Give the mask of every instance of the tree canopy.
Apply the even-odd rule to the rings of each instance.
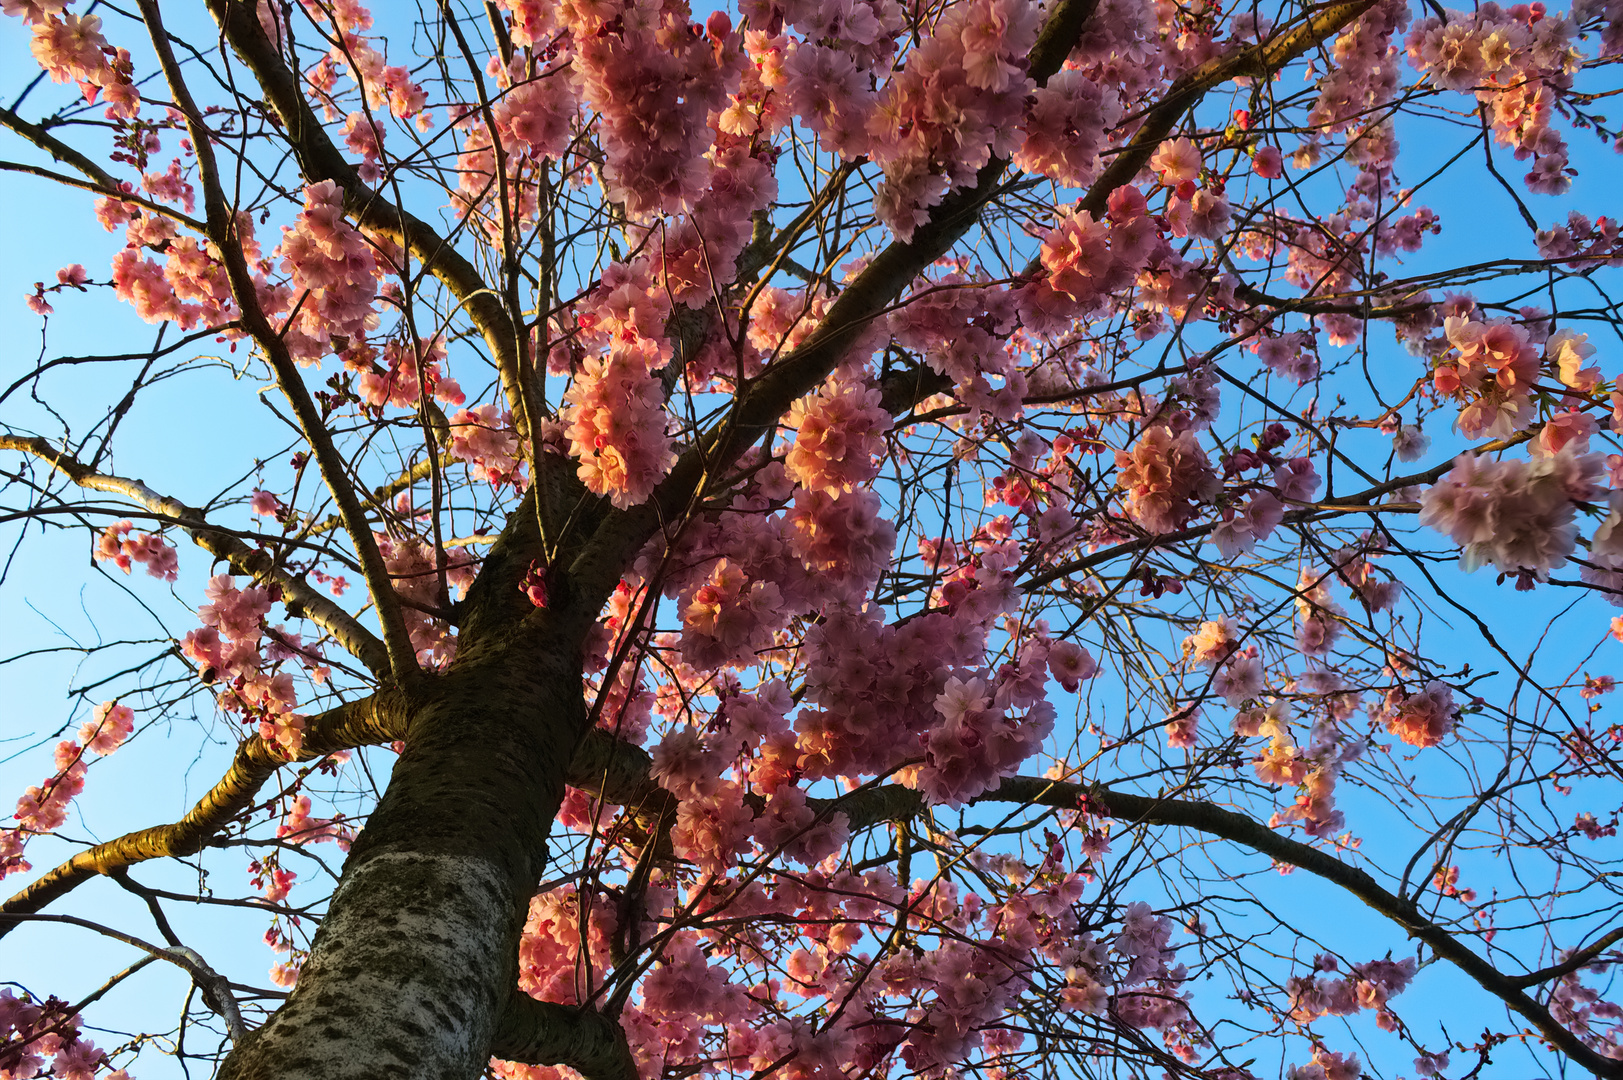
[[[1623,615],[1623,386],[1614,269],[1623,263],[1605,109],[1623,53],[1623,2],[1412,7],[1404,0],[752,0],[710,11],[676,0],[443,0],[437,3],[3,0],[9,105],[0,108],[9,215],[40,191],[106,229],[110,263],[85,229],[7,256],[43,280],[8,304],[2,426],[7,590],[94,634],[12,628],[12,679],[68,679],[58,716],[10,710],[3,735],[35,782],[0,826],[0,951],[42,933],[74,934],[73,973],[11,969],[0,995],[0,1079],[156,1076],[843,1080],[1623,1075],[1618,847],[1623,728],[1605,718]],[[168,966],[186,978],[168,1029],[127,1030],[117,1010]],[[94,320],[94,354],[52,342]],[[222,918],[240,945],[193,947]]]

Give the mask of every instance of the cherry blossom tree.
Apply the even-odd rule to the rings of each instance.
[[[1165,0],[753,0],[710,12],[673,0],[447,0],[433,4],[3,0],[15,103],[0,109],[12,212],[56,186],[111,236],[117,253],[11,251],[43,280],[9,305],[4,467],[11,589],[63,545],[85,555],[84,596],[106,601],[94,643],[19,646],[12,672],[73,652],[67,720],[7,715],[32,776],[0,834],[5,945],[55,929],[141,953],[82,1000],[59,996],[46,971],[0,988],[0,1077],[121,1078],[201,1066],[224,1077],[879,1078],[1511,1076],[1623,1072],[1617,831],[1623,728],[1603,718],[1623,577],[1623,384],[1606,373],[1623,236],[1576,171],[1619,137],[1600,112],[1623,53],[1623,3],[1544,4]],[[93,810],[139,743],[171,787],[231,749],[183,817],[155,820],[150,800]],[[117,993],[174,966],[188,982],[176,1029],[108,1037]],[[211,424],[207,460],[170,463],[127,435],[171,384],[191,394],[168,430]],[[106,334],[157,330],[93,356],[55,353],[64,322],[116,307]],[[194,921],[224,911],[244,933],[237,954],[192,949]],[[229,421],[240,407],[269,410],[273,428]]]

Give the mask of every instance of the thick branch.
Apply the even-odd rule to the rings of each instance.
[[[523,363],[520,352],[521,334],[527,333],[472,262],[429,224],[369,187],[329,136],[302,93],[299,82],[261,26],[254,9],[258,0],[205,0],[224,37],[255,78],[278,117],[308,181],[333,180],[343,190],[346,209],[360,228],[401,245],[448,289],[468,315],[490,352],[500,373],[508,411],[522,422],[526,416]],[[585,491],[570,461],[542,451],[531,438],[522,448],[530,460],[533,486],[546,496],[536,511],[551,535]]]
[[[1417,905],[1386,890],[1368,874],[1324,852],[1294,840],[1247,817],[1210,803],[1136,795],[1104,788],[1028,777],[1013,777],[975,801],[1025,804],[1076,810],[1086,799],[1100,814],[1141,824],[1182,827],[1224,838],[1337,884],[1429,946],[1535,1026],[1542,1036],[1576,1062],[1600,1076],[1623,1077],[1623,1064],[1602,1057],[1553,1019],[1545,1008],[1522,991],[1522,987],[1574,970],[1582,962],[1519,977],[1506,976],[1469,949],[1449,931],[1426,918]],[[570,783],[612,803],[632,804],[658,789],[646,771],[651,760],[644,750],[618,742],[606,732],[593,731],[583,740],[568,774]],[[820,812],[845,812],[853,832],[886,821],[907,821],[926,808],[921,793],[894,784],[862,788],[834,799],[809,799],[808,805]],[[1623,935],[1620,929],[1583,950],[1589,959]]]
[[[186,86],[163,26],[156,0],[141,0],[140,8],[178,110],[184,115],[198,162],[199,181],[204,193],[208,234],[218,250],[245,328],[264,352],[284,395],[291,405],[355,547],[383,632],[383,639],[393,677],[403,684],[413,681],[420,673],[399,601],[364,512],[347,475],[345,461],[338,452],[281,334],[271,325],[260,306],[257,289],[238,238],[236,216],[225,197],[210,132]]]
[[[1600,954],[1623,940],[1623,925],[1608,932],[1594,942],[1577,950],[1563,962],[1525,975],[1514,977],[1509,980],[1513,985],[1525,988],[1539,985],[1567,975],[1593,963]]]
[[[1506,976],[1466,946],[1453,933],[1426,918],[1417,905],[1386,890],[1367,873],[1317,849],[1294,840],[1250,818],[1210,803],[1131,794],[1100,787],[1029,777],[1013,777],[975,802],[1013,803],[1075,809],[1085,801],[1103,815],[1140,824],[1181,827],[1229,840],[1336,884],[1400,926],[1531,1023],[1547,1041],[1598,1077],[1623,1077],[1623,1063],[1603,1057],[1558,1023],[1542,1005],[1522,991],[1522,979]],[[923,809],[923,798],[916,792],[891,785],[856,791],[832,802],[849,817],[853,830],[887,820],[904,820]]]
[[[135,831],[80,852],[10,898],[0,908],[0,914],[31,914],[39,911],[90,878],[155,858],[188,856],[202,850],[229,823],[252,804],[262,784],[286,763],[317,759],[335,751],[392,741],[404,735],[405,715],[393,699],[374,695],[356,702],[347,703],[307,721],[300,752],[288,757],[278,745],[255,734],[240,745],[231,766],[213,788],[179,821]],[[15,926],[17,922],[0,922],[0,937]]]
[[[302,580],[280,571],[268,550],[251,548],[236,536],[209,523],[202,511],[155,492],[142,481],[98,473],[42,438],[0,434],[0,449],[20,450],[42,460],[83,488],[119,495],[160,516],[176,521],[193,541],[216,558],[228,562],[235,572],[279,585],[288,604],[301,607],[306,616],[380,678],[389,675],[389,660],[381,642],[341,607]]]
[[[983,208],[1002,190],[1001,179],[1010,162],[996,157],[978,171],[975,184],[949,193],[907,242],[894,241],[876,255],[828,309],[818,327],[800,347],[768,368],[741,393],[727,416],[684,453],[647,504],[608,516],[572,572],[592,590],[612,589],[626,558],[660,523],[681,518],[709,478],[726,469],[776,424],[793,402],[815,388],[839,362],[877,316],[886,311],[923,270],[943,256],[976,223]],[[1028,59],[1028,72],[1040,87],[1059,69],[1098,0],[1062,0],[1051,12]]]
[[[635,1080],[638,1074],[624,1032],[614,1020],[594,1010],[536,1000],[516,990],[502,1015],[491,1052],[496,1058],[534,1065],[568,1065],[589,1080]]]
[[[1375,0],[1346,0],[1323,6],[1294,27],[1246,49],[1208,61],[1177,79],[1164,95],[1146,114],[1135,136],[1100,175],[1079,205],[1097,218],[1105,211],[1110,193],[1130,181],[1144,167],[1181,116],[1213,88],[1239,76],[1265,79],[1314,46],[1319,44],[1363,14]]]

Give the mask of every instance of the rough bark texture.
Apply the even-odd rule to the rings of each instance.
[[[228,1059],[221,1076],[229,1080],[266,1077],[477,1076],[489,1058],[498,1022],[517,981],[517,945],[531,894],[545,862],[547,831],[564,793],[564,772],[586,723],[577,645],[543,631],[514,636],[508,649],[490,650],[434,680],[410,718],[406,743],[382,800],[350,853],[342,880],[290,1001]]]

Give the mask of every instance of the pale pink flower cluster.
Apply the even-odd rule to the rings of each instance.
[[[1437,392],[1463,402],[1458,424],[1461,431],[1469,438],[1504,438],[1525,427],[1535,414],[1530,394],[1540,371],[1540,358],[1526,327],[1506,321],[1480,322],[1465,316],[1448,316],[1443,325],[1451,351],[1438,364],[1432,377]]]
[[[936,706],[951,669],[984,663],[984,632],[951,614],[935,613],[911,620],[899,627],[886,626],[878,611],[839,608],[827,611],[823,621],[809,631],[806,641],[807,697],[794,722],[796,765],[807,778],[882,774],[919,755],[921,737],[946,719]]]
[[[38,785],[32,786],[19,799],[14,812],[15,828],[0,829],[0,878],[32,868],[22,854],[30,836],[53,832],[64,824],[69,802],[83,790],[88,754],[106,756],[117,750],[134,730],[134,712],[129,707],[113,702],[105,702],[95,707],[91,718],[81,726],[77,739],[60,741],[55,749],[55,774]]]
[[[1121,118],[1122,108],[1116,88],[1095,82],[1080,70],[1068,67],[1052,76],[1045,86],[1037,89],[1023,124],[1024,141],[1014,155],[1014,163],[1027,172],[1041,174],[1069,187],[1084,187],[1092,182],[1102,168],[1100,153],[1108,146],[1108,133]]]
[[[82,725],[78,734],[78,741],[87,751],[104,756],[113,753],[134,731],[134,713],[130,707],[113,702],[105,702],[95,707],[92,717]]]
[[[751,579],[736,565],[723,558],[715,563],[708,580],[683,594],[680,604],[683,623],[682,648],[683,660],[697,670],[714,670],[730,666],[750,667],[757,661],[756,652],[771,645],[774,630],[783,624],[782,596],[776,583]]]
[[[932,803],[957,806],[997,786],[1003,777],[1015,774],[1020,764],[1038,751],[1054,725],[1055,709],[1043,696],[1047,658],[1041,647],[1029,647],[1015,671],[1004,668],[992,686],[983,678],[950,676],[933,704],[941,719],[928,734],[926,766],[919,773],[918,786]],[[1012,717],[1009,710],[1025,710],[1025,717]]]
[[[351,349],[346,355],[346,365],[359,370],[356,386],[358,394],[365,403],[377,409],[387,405],[415,411],[420,407],[422,396],[425,392],[444,404],[460,405],[465,398],[457,381],[441,375],[446,356],[444,339],[436,338],[431,341],[419,341],[415,349],[405,342],[392,339],[385,343],[381,365],[364,357],[359,350]]]
[[[585,359],[565,393],[562,414],[572,454],[579,460],[579,477],[593,493],[608,495],[617,507],[626,507],[643,502],[675,461],[664,403],[664,392],[656,372],[669,362],[672,350],[662,325],[670,310],[668,298],[653,279],[650,265],[640,260],[634,265],[614,264],[605,271],[600,285],[589,297],[579,319],[587,346],[602,342],[607,354]]]
[[[664,395],[658,378],[651,373],[641,353],[619,349],[603,358],[588,358],[565,394],[564,416],[573,454],[579,459],[579,477],[591,492],[608,495],[616,507],[629,507],[645,501],[675,461],[664,405]]]
[[[1254,491],[1244,502],[1226,506],[1211,534],[1211,539],[1225,559],[1231,559],[1240,554],[1251,552],[1257,543],[1266,540],[1283,520],[1284,508],[1277,497],[1266,491]]]
[[[348,114],[341,133],[346,147],[355,155],[363,159],[357,173],[363,181],[375,184],[383,178],[381,160],[387,129],[359,110]]]
[[[1447,535],[1462,548],[1461,563],[1468,571],[1489,563],[1503,573],[1528,572],[1540,579],[1565,563],[1577,540],[1574,503],[1596,498],[1602,464],[1599,455],[1575,455],[1570,450],[1529,461],[1517,459],[1496,460],[1463,454],[1449,473],[1421,496],[1420,522]]]
[[[490,112],[507,166],[506,189],[508,204],[506,217],[523,226],[533,225],[541,214],[538,183],[528,174],[535,164],[564,155],[574,139],[579,102],[568,63],[560,61],[545,65],[538,61],[533,76],[527,74],[524,54],[515,54],[511,68],[505,68],[493,57],[489,68],[505,92],[491,105]],[[496,175],[497,154],[491,143],[491,130],[481,110],[468,109],[456,125],[464,134],[457,161],[458,191],[452,200],[460,213],[471,216],[493,241],[499,242],[505,217],[498,203],[503,188]]]
[[[1496,141],[1513,148],[1517,160],[1534,159],[1532,170],[1524,178],[1530,191],[1560,195],[1570,186],[1565,139],[1552,126],[1561,92],[1569,88],[1584,59],[1571,42],[1576,26],[1570,19],[1546,17],[1541,5],[1518,4],[1505,8],[1489,0],[1470,13],[1447,11],[1447,21],[1431,15],[1415,23],[1405,42],[1411,63],[1441,86],[1456,91],[1474,91],[1478,101],[1486,106]]]
[[[145,566],[149,575],[173,583],[178,577],[178,553],[175,547],[165,542],[159,534],[139,533],[131,537],[134,526],[130,520],[121,520],[107,527],[100,536],[93,554],[96,561],[110,561],[128,575],[134,563],[140,563]]]
[[[1327,655],[1342,631],[1343,610],[1330,595],[1329,586],[1336,576],[1336,570],[1320,571],[1304,567],[1299,574],[1295,604],[1297,615],[1295,638],[1297,646],[1304,656],[1317,657]]]
[[[1287,1070],[1286,1080],[1360,1080],[1364,1074],[1358,1055],[1330,1051],[1322,1046],[1315,1046],[1310,1061],[1307,1065],[1293,1066]]]
[[[4,14],[20,18],[32,25],[31,54],[56,83],[79,83],[87,102],[93,103],[99,94],[105,94],[108,119],[133,118],[138,114],[140,97],[131,77],[130,51],[110,47],[101,32],[101,17],[91,14],[81,16],[64,11],[67,0],[5,0]]]
[[[1345,547],[1334,553],[1330,560],[1342,582],[1347,585],[1352,594],[1372,611],[1384,611],[1393,608],[1403,593],[1402,582],[1379,575],[1370,559],[1383,550],[1379,537],[1367,533],[1360,536],[1358,545]]]
[[[1593,222],[1585,215],[1577,211],[1571,211],[1566,224],[1536,231],[1535,239],[1541,258],[1563,260],[1574,269],[1597,265],[1616,266],[1623,262],[1623,231],[1616,220],[1605,216],[1597,217]]]
[[[572,885],[538,893],[531,899],[528,916],[520,942],[518,987],[538,999],[573,1004],[583,999],[592,990],[583,982],[587,967],[599,973],[613,968],[611,952],[618,923],[614,905],[600,895],[584,900]],[[584,942],[587,956],[580,956]],[[586,924],[584,934],[581,927],[583,916]]]
[[[75,740],[62,740],[55,749],[55,774],[38,785],[30,786],[18,800],[12,817],[18,823],[13,828],[0,830],[0,878],[32,868],[22,854],[30,837],[55,832],[66,820],[67,809],[73,798],[83,790],[86,767],[84,748]]]
[[[386,109],[395,117],[404,119],[416,116],[419,129],[427,131],[433,122],[425,111],[427,93],[412,78],[404,65],[388,66],[386,58],[363,32],[372,28],[373,21],[369,10],[357,0],[301,0],[302,9],[316,23],[325,23],[330,15],[338,34],[321,63],[331,72],[338,67],[348,68],[356,84],[364,90],[368,106],[374,111]],[[273,38],[280,38],[280,27],[270,30]],[[263,22],[269,13],[262,9],[260,15]],[[331,82],[324,78],[325,89],[331,89]]]
[[[880,405],[880,391],[860,378],[860,372],[845,367],[834,372],[819,390],[793,403],[785,424],[796,433],[784,459],[790,477],[804,488],[837,496],[873,479],[878,473],[878,463],[885,449],[884,435],[891,427],[891,417]]]
[[[1057,225],[1044,236],[1039,256],[1045,273],[1017,291],[1017,301],[1023,325],[1035,332],[1048,333],[1068,330],[1073,320],[1108,310],[1114,303],[1114,295],[1130,284],[1155,254],[1160,238],[1141,191],[1129,185],[1117,189],[1111,196],[1105,221],[1095,221],[1087,211],[1063,212]]]
[[[131,1080],[125,1070],[111,1070],[107,1054],[81,1033],[82,1019],[78,1013],[69,1013],[67,1004],[52,997],[40,1004],[25,993],[19,998],[10,987],[0,990],[0,1073],[8,1080],[17,1080],[48,1075],[63,1080]],[[15,0],[6,4],[8,15]]]
[[[1194,634],[1185,637],[1182,644],[1183,656],[1193,664],[1210,669],[1219,667],[1238,651],[1237,640],[1237,628],[1233,620],[1224,615],[1215,620],[1203,621]]]
[[[217,700],[226,711],[242,713],[244,722],[258,721],[259,735],[291,757],[301,748],[305,718],[293,710],[298,697],[291,672],[279,669],[279,660],[296,659],[318,679],[326,678],[317,653],[301,643],[299,636],[274,628],[263,652],[261,646],[267,630],[265,619],[273,602],[270,589],[261,585],[239,590],[228,573],[212,577],[206,591],[209,602],[197,608],[203,628],[187,632],[182,642],[182,652],[198,666],[202,682],[218,687]]]
[[[1320,366],[1313,335],[1306,330],[1274,335],[1259,335],[1246,346],[1256,354],[1268,368],[1277,374],[1291,379],[1299,385],[1304,385],[1318,377]]]
[[[451,457],[469,463],[469,476],[476,480],[486,480],[493,486],[511,485],[520,490],[524,485],[524,463],[518,459],[518,439],[511,422],[511,416],[492,403],[461,410],[450,418],[449,428],[451,440],[446,450]]]
[[[430,667],[442,667],[455,655],[456,635],[446,623],[421,608],[439,608],[441,603],[440,588],[441,559],[437,559],[432,545],[422,539],[374,533],[374,538],[396,592],[411,604],[401,604],[402,615],[419,661]],[[465,549],[457,548],[443,553],[443,566],[448,594],[454,589],[459,594],[471,584],[476,571],[474,559]]]
[[[664,295],[675,302],[697,307],[712,301],[720,288],[734,281],[737,258],[750,240],[754,214],[772,204],[778,193],[776,175],[765,155],[751,155],[744,146],[721,150],[718,142],[708,175],[709,184],[686,220],[667,223],[657,230],[644,260],[662,286]],[[723,375],[735,376],[737,364],[730,348],[722,348],[715,364]]]
[[[311,816],[312,803],[309,796],[301,794],[294,799],[292,805],[278,825],[275,836],[296,845],[315,843],[333,842],[343,851],[348,851],[356,833],[353,827],[336,819]]]
[[[1222,486],[1192,430],[1176,434],[1166,425],[1156,425],[1147,429],[1128,451],[1117,451],[1117,486],[1126,491],[1124,510],[1134,522],[1151,533],[1166,534],[1182,529],[1200,510],[1201,505],[1215,498]]]
[[[328,350],[334,336],[359,340],[378,325],[378,316],[373,306],[380,272],[371,244],[344,218],[343,191],[331,180],[306,186],[304,208],[291,228],[285,227],[277,253],[281,255],[283,270],[288,274],[293,293],[284,310],[298,304],[298,313],[288,334],[290,347],[301,360],[313,360]]]
[[[126,246],[112,259],[112,278],[117,298],[133,306],[137,314],[147,322],[174,321],[186,330],[201,324],[214,325],[235,319],[235,309],[225,272],[211,246],[200,245],[193,237],[179,237],[174,222],[150,213],[133,213],[126,203],[105,199],[98,204],[98,214],[110,230],[126,223]],[[251,215],[238,214],[238,228],[248,257],[256,260],[258,253],[253,241]],[[141,254],[143,247],[164,251],[167,257],[163,264]]]
[[[1623,1006],[1603,998],[1602,991],[1584,985],[1582,979],[1585,969],[1581,968],[1563,976],[1550,993],[1549,1009],[1556,1021],[1575,1033],[1589,1046],[1613,1061],[1623,1060]],[[1603,962],[1592,966],[1589,970],[1601,975],[1614,968]],[[1616,952],[1607,955],[1615,964]]]
[[[1421,691],[1406,695],[1398,688],[1390,690],[1380,708],[1380,718],[1388,731],[1409,745],[1424,748],[1436,746],[1452,732],[1458,711],[1449,686],[1432,680]]]
[[[860,596],[888,565],[895,542],[895,528],[882,515],[882,503],[878,495],[865,487],[834,494],[797,488],[793,507],[786,514],[789,547],[809,569],[827,576],[826,590]]]
[[[560,12],[575,38],[573,74],[578,95],[599,115],[599,139],[606,159],[602,170],[605,198],[623,205],[627,214],[637,220],[691,209],[704,190],[706,171],[703,156],[711,141],[709,113],[722,111],[745,62],[735,34],[716,41],[706,37],[683,16],[642,0],[602,2],[565,4]]]
[[[1378,1011],[1380,1025],[1387,1030],[1396,1030],[1397,1022],[1387,1008],[1388,999],[1404,991],[1413,979],[1416,969],[1415,961],[1410,957],[1401,961],[1375,960],[1353,966],[1346,976],[1339,975],[1339,961],[1328,955],[1320,955],[1314,970],[1328,973],[1333,977],[1293,976],[1286,981],[1292,1019],[1304,1025],[1319,1017],[1352,1015],[1362,1010]]]
[[[993,156],[1008,157],[1021,146],[1020,126],[1032,84],[1022,64],[1040,28],[1038,7],[1029,0],[964,0],[945,9],[928,36],[909,53],[905,67],[884,86],[868,126],[869,157],[885,171],[875,195],[875,214],[902,240],[907,242],[948,190],[973,183],[977,173]]]
[[[1017,321],[1009,290],[985,287],[979,280],[954,270],[913,291],[905,303],[889,317],[889,331],[898,344],[918,352],[932,369],[948,377],[960,388],[960,400],[969,395],[963,392],[972,386],[982,399],[991,395],[989,376],[1004,379],[1006,386],[1023,387],[1025,376],[1007,345]]]
[[[1402,31],[1409,23],[1409,6],[1401,0],[1379,0],[1337,36],[1331,51],[1334,62],[1319,81],[1319,95],[1308,117],[1315,132],[1345,133],[1349,155],[1365,172],[1379,175],[1382,188],[1398,148],[1385,107],[1398,87],[1397,53],[1391,46],[1393,35]]]

